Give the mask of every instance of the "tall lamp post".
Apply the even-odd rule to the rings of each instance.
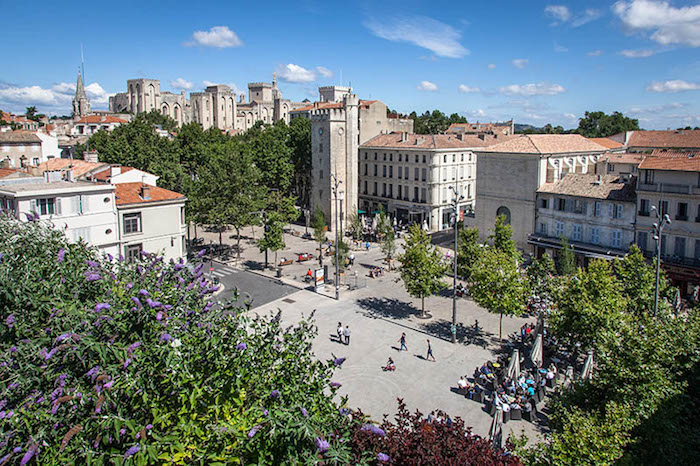
[[[341,200],[342,192],[338,189],[343,180],[339,180],[336,174],[331,174],[333,186],[332,188],[335,200],[335,299],[339,301],[339,230],[338,226],[339,220],[339,206],[338,201]]]
[[[454,196],[452,203],[454,210],[454,220],[453,224],[454,230],[454,246],[453,269],[453,302],[452,325],[451,332],[452,330],[452,343],[456,343],[457,308],[457,290],[456,286],[457,282],[457,259],[458,235],[459,202],[464,199],[464,196],[459,194],[456,183],[455,186],[450,186],[450,189],[454,192]]]
[[[663,229],[665,225],[672,223],[668,214],[659,212],[656,206],[651,206],[651,210],[657,218],[657,222],[653,224],[654,234],[653,238],[656,242],[656,279],[655,286],[654,307],[654,311],[653,315],[656,316],[658,309],[659,292],[660,272],[661,250]]]

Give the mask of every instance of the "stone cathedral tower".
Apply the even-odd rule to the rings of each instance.
[[[79,118],[88,115],[90,112],[90,103],[85,90],[80,72],[78,74],[76,89],[76,93],[74,98],[72,102],[73,106],[73,110],[72,114],[74,118]]]

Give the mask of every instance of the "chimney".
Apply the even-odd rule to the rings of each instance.
[[[593,184],[596,185],[601,185],[602,183],[602,175],[598,174],[596,179]]]
[[[121,174],[121,166],[117,164],[114,164],[110,166],[110,177],[113,177]]]
[[[102,115],[100,119],[101,123],[102,122],[106,121],[106,116],[104,115]]]
[[[140,192],[140,195],[143,200],[149,200],[151,199],[150,192],[150,186],[146,184],[142,184]]]
[[[74,173],[72,169],[68,169],[66,172],[66,181],[71,182],[75,182],[75,180]]]
[[[406,142],[408,138],[408,133],[404,131],[402,131],[401,134],[401,142]]]
[[[83,155],[84,155],[84,159],[86,162],[99,163],[98,152],[94,150],[92,151],[85,151]]]

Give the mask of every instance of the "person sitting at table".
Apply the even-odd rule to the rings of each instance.
[[[457,386],[459,390],[465,391],[469,385],[468,381],[466,380],[464,376],[461,376],[457,383]]]
[[[525,391],[528,397],[534,396],[535,395],[535,391],[533,387],[529,385]]]
[[[554,379],[556,376],[557,372],[557,368],[555,364],[553,363],[552,362],[548,368],[546,376],[547,379]]]

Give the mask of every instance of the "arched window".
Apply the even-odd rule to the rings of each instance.
[[[511,214],[510,210],[506,207],[502,206],[497,209],[496,215],[497,219],[500,215],[501,216],[505,217],[505,223],[509,225],[510,225],[511,221]]]

